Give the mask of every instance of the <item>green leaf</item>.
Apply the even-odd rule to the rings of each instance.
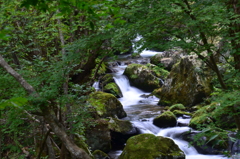
[[[220,135],[217,134],[213,136],[206,142],[206,144],[212,141],[218,137]]]
[[[26,98],[20,97],[15,97],[13,98],[12,98],[8,100],[2,101],[0,104],[0,110],[2,110],[6,108],[7,107],[17,107],[19,108],[25,105],[28,101]]]

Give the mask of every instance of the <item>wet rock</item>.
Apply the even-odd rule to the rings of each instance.
[[[136,129],[135,129],[130,121],[126,120],[122,120],[115,118],[110,118],[112,117],[108,118],[109,120],[109,128],[111,131],[118,132],[124,134],[134,134],[136,133]]]
[[[159,127],[165,128],[168,127],[173,127],[177,125],[177,119],[175,115],[171,112],[170,111],[166,111],[155,118],[154,117],[153,124]]]
[[[134,127],[133,126],[130,121],[125,120],[121,120],[114,118],[110,118],[109,123],[109,128],[111,131],[111,139],[112,147],[118,149],[122,149],[129,138],[135,135],[139,134],[137,129]]]
[[[237,134],[235,133],[229,133],[228,135],[229,139],[228,144],[228,151],[232,154],[230,155],[234,155],[233,158],[234,159],[235,159],[234,156],[236,156],[236,159],[240,158],[240,139],[237,139],[237,138]],[[231,140],[233,139],[236,139],[235,141]]]
[[[175,110],[185,110],[186,109],[184,105],[182,104],[175,104],[173,105],[169,108],[170,109],[168,110],[173,112]]]
[[[165,79],[166,79],[169,74],[169,71],[166,70],[158,66],[151,64],[150,64],[145,65],[149,68],[152,74],[162,80],[162,84],[163,84]]]
[[[93,153],[94,159],[110,159],[110,158],[107,154],[100,150],[95,150]]]
[[[132,137],[128,140],[124,149],[122,153],[119,158],[120,159],[142,159],[140,158],[149,159],[161,159],[168,158],[181,159],[185,159],[185,155],[183,151],[180,150],[178,146],[174,143],[174,141],[169,138],[167,138],[160,136],[155,136],[152,134],[141,134]]]
[[[191,56],[186,56],[188,57],[183,57],[179,63],[175,64],[161,89],[161,90],[158,95],[161,99],[158,104],[161,105],[170,105],[180,103],[184,105],[189,107],[197,104],[203,101],[203,99],[210,95],[212,91],[211,80],[210,75],[207,75],[207,72],[202,71],[201,66],[202,66],[201,61],[198,61],[195,57]]]
[[[128,65],[124,72],[124,76],[125,74],[129,79],[131,85],[148,92],[154,91],[153,90],[160,87],[160,83],[158,78],[153,75],[151,71],[147,66],[139,64],[132,64]]]
[[[126,117],[126,113],[123,108],[122,104],[120,102],[116,97],[111,94],[98,91],[91,94],[89,99],[88,100],[88,101],[91,105],[95,107],[98,115],[103,118],[110,117],[116,117],[121,118]]]
[[[150,63],[155,65],[164,67],[166,70],[171,71],[172,68],[174,64],[175,64],[179,61],[181,56],[183,53],[183,51],[181,50],[168,50],[170,51],[165,51],[161,54],[157,54],[154,56],[150,58]]]
[[[94,126],[92,126],[86,130],[85,134],[87,146],[88,145],[92,151],[99,150],[100,150],[106,153],[110,151],[111,149],[111,138],[110,131],[108,127],[108,121],[104,119],[98,119],[100,120],[96,120],[96,125]]]
[[[111,74],[107,74],[101,78],[100,81],[100,86],[103,92],[109,93],[114,95],[114,96],[118,98],[123,97],[122,93],[119,87],[115,82],[112,75]]]
[[[191,116],[193,115],[191,113],[179,110],[174,110],[173,113],[176,117],[181,117],[179,116],[184,117],[184,115]]]

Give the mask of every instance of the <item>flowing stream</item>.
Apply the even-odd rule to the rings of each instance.
[[[144,94],[147,95],[151,92],[145,92],[137,88],[130,86],[128,79],[123,74],[124,70],[127,66],[122,65],[116,67],[117,73],[114,73],[114,79],[122,91],[123,97],[119,99],[123,106],[127,114],[126,120],[130,120],[135,127],[137,127],[140,133],[149,133],[153,134],[157,136],[163,136],[168,137],[174,140],[174,141],[179,147],[186,155],[186,159],[226,159],[226,157],[219,155],[203,155],[198,153],[194,147],[189,147],[189,143],[179,138],[181,134],[190,130],[192,128],[186,127],[160,128],[154,125],[152,121],[155,117],[161,113],[162,108],[156,105],[159,99],[154,97],[145,98],[140,96]],[[115,150],[108,153],[113,159],[117,159],[120,154],[121,154],[122,150]],[[140,55],[146,58],[152,56],[157,52],[145,51]],[[189,118],[184,119],[179,117],[178,122],[188,124],[190,120]]]

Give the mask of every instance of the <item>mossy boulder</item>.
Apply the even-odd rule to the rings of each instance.
[[[170,72],[160,67],[153,64],[147,64],[146,66],[150,69],[153,75],[157,77],[162,79],[162,80],[166,79]]]
[[[127,120],[121,120],[114,118],[109,118],[109,128],[111,131],[112,146],[115,147],[124,147],[125,144],[129,138],[135,135],[139,134],[136,128],[134,127],[133,126],[131,122]]]
[[[134,128],[131,122],[127,120],[122,120],[115,118],[109,118],[109,128],[111,131],[118,132],[124,134],[132,133],[130,132],[135,130],[133,130]]]
[[[183,51],[179,49],[177,50],[171,50],[165,51],[161,54],[157,54],[151,57],[150,59],[150,63],[155,65],[160,66],[166,69],[166,70],[171,71],[172,68],[174,64],[178,62],[180,58],[180,56],[183,52]]]
[[[95,150],[92,155],[94,156],[94,159],[110,159],[110,158],[107,154],[100,150]]]
[[[107,93],[98,91],[98,92],[91,93],[89,98],[88,101],[91,105],[95,107],[98,115],[103,118],[109,117],[113,117],[118,116],[116,117],[121,118],[126,117],[126,113],[123,108],[122,104],[120,102],[114,95]]]
[[[151,70],[146,66],[145,65],[137,64],[131,64],[129,65],[128,65],[123,74],[127,76],[131,85],[148,92],[154,91],[153,90],[160,87],[160,82],[158,78],[152,74]]]
[[[176,117],[179,117],[185,115],[192,116],[192,114],[191,113],[179,110],[174,110],[173,113]]]
[[[110,82],[112,83],[109,83],[103,87],[103,91],[107,93],[113,94],[115,97],[119,98],[123,97],[122,93],[119,87],[115,82]]]
[[[103,76],[100,80],[100,85],[103,86],[104,86],[109,83],[114,82],[114,79],[112,74],[107,74]]]
[[[107,74],[103,76],[100,80],[100,86],[103,92],[109,93],[114,95],[115,97],[119,98],[123,97],[122,93],[119,87],[115,82],[112,74]]]
[[[119,159],[171,159],[185,159],[185,155],[183,151],[181,151],[177,145],[176,145],[172,139],[163,137],[161,136],[156,136],[152,134],[141,134],[132,137],[128,140],[124,149],[122,153],[119,157]]]
[[[169,127],[173,127],[177,125],[177,119],[175,115],[171,112],[169,111],[165,111],[165,112],[154,118],[153,123],[155,125],[159,127],[164,127],[162,128]]]
[[[88,146],[89,146],[92,151],[99,150],[100,150],[106,153],[110,151],[111,149],[111,136],[110,131],[108,127],[108,121],[104,119],[99,119],[95,121],[96,123],[96,125],[94,126],[92,126],[85,131],[86,142]]]
[[[186,109],[184,105],[182,104],[176,104],[172,105],[169,109],[169,111],[173,112],[175,110],[185,110]]]
[[[185,106],[189,107],[197,104],[203,101],[203,99],[209,96],[212,91],[211,78],[211,76],[208,71],[205,71],[201,69],[203,65],[202,64],[201,62],[197,60],[195,56],[187,56],[182,58],[180,62],[174,65],[168,77],[165,81],[163,86],[162,87],[161,92],[159,92],[160,100],[158,104],[161,105],[171,105],[179,103],[183,104]]]

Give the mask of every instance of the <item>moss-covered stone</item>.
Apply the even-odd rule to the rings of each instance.
[[[107,154],[100,150],[95,150],[93,153],[94,159],[110,159],[110,158]]]
[[[160,98],[160,93],[162,89],[161,88],[157,88],[156,90],[155,88],[151,94],[157,97],[158,98]]]
[[[164,127],[162,128],[169,127],[173,127],[177,125],[177,119],[175,115],[171,112],[170,111],[166,111],[155,118],[154,117],[153,124],[159,127]]]
[[[109,126],[108,124],[109,129],[115,132],[119,132],[120,133],[125,134],[129,132],[133,129],[132,123],[130,121],[126,120],[121,120],[114,118],[109,118]]]
[[[199,61],[191,56],[187,57],[183,57],[180,62],[175,64],[172,69],[162,88],[161,92],[159,92],[160,100],[158,104],[161,105],[171,105],[179,103],[183,104],[185,106],[189,107],[197,104],[203,101],[203,99],[210,95],[212,91],[211,81],[211,77],[207,71],[204,72],[201,68],[202,65],[201,65]]]
[[[124,149],[122,153],[119,158],[120,159],[171,159],[185,159],[185,155],[183,151],[180,150],[178,146],[174,143],[174,141],[169,138],[167,138],[160,136],[155,136],[152,134],[141,134],[132,137],[128,140]]]
[[[116,117],[121,118],[126,117],[126,113],[123,108],[122,104],[120,102],[116,97],[111,94],[102,92],[98,91],[100,92],[95,92],[91,94],[89,99],[88,100],[89,103],[96,108],[96,110],[99,116],[103,118],[109,117],[113,117],[118,116]]]
[[[175,110],[174,109],[173,114],[178,117],[181,116],[185,115],[192,116],[192,114],[191,113],[179,110]]]
[[[186,109],[184,105],[182,104],[176,104],[172,105],[169,109],[169,111],[173,112],[175,110],[185,110]]]
[[[108,121],[104,119],[98,119],[100,120],[96,120],[96,125],[94,126],[92,126],[86,130],[85,134],[86,140],[86,142],[92,151],[99,150],[100,150],[106,153],[110,151],[111,149],[111,138],[110,131],[108,127]]]
[[[145,91],[149,91],[150,92],[154,90],[155,89],[160,87],[160,82],[158,78],[153,75],[151,71],[147,66],[139,64],[132,64],[128,65],[124,72],[124,76],[125,74],[129,79],[131,85],[136,87]]]
[[[114,82],[113,75],[111,74],[107,74],[103,76],[100,80],[100,82],[103,87],[107,84],[113,82]]]
[[[122,93],[119,87],[115,82],[112,74],[107,74],[103,76],[100,80],[100,87],[102,90],[104,92],[112,94],[116,97],[118,98],[123,97]]]
[[[171,71],[172,68],[174,64],[178,62],[180,58],[183,53],[183,50],[179,49],[178,50],[174,49],[175,50],[171,50],[165,51],[161,54],[157,54],[150,58],[150,63],[155,65],[160,66],[169,71]]]
[[[158,66],[151,64],[147,64],[146,66],[151,70],[152,74],[159,78],[164,79],[166,79],[170,72]]]
[[[112,82],[107,84],[103,87],[103,91],[107,93],[113,94],[115,97],[119,98],[123,97],[122,93],[119,87],[115,82]]]

